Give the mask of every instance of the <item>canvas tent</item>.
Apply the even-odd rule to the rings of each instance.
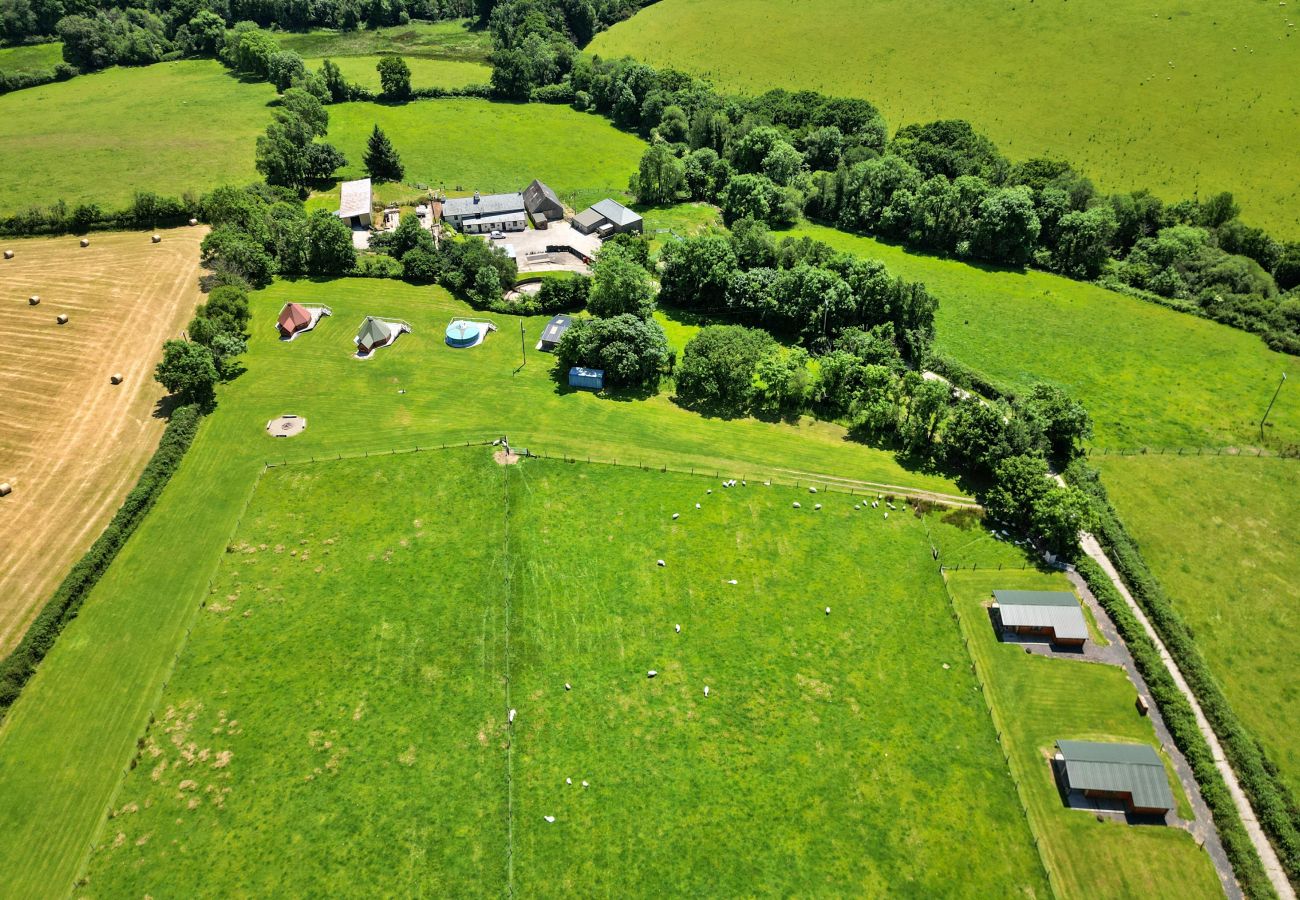
[[[1121,799],[1129,811],[1134,813],[1163,815],[1175,806],[1165,767],[1155,749],[1148,745],[1061,740],[1056,744],[1068,789],[1082,792],[1086,797]]]
[[[1088,637],[1086,621],[1075,594],[1068,592],[1021,591],[994,590],[995,606],[998,610],[1004,627],[1018,634],[1044,636],[1054,643],[1071,646],[1081,646]]]
[[[288,338],[296,333],[309,327],[312,321],[312,313],[302,305],[290,302],[285,304],[277,320],[277,327],[282,337]]]

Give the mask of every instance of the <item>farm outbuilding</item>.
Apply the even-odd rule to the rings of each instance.
[[[369,228],[371,224],[373,203],[371,179],[367,178],[342,183],[340,195],[340,207],[335,214],[353,227]]]
[[[544,328],[536,349],[542,351],[553,351],[565,333],[572,324],[572,316],[561,314],[553,317]]]
[[[481,195],[477,191],[470,197],[446,199],[442,205],[442,219],[462,233],[483,233],[494,230],[509,231],[521,231],[526,228],[527,216],[523,195],[519,193]]]
[[[1165,767],[1155,749],[1148,745],[1059,740],[1057,758],[1068,790],[1080,792],[1089,799],[1120,799],[1131,814],[1162,816],[1174,808],[1174,801]]]
[[[562,221],[565,213],[563,205],[554,191],[544,183],[535,179],[523,192],[525,207],[536,228],[545,230],[549,223]]]
[[[606,199],[598,202],[573,218],[572,223],[574,228],[585,234],[596,234],[603,238],[620,233],[641,233],[644,227],[642,217],[633,211],[611,199]]]
[[[1088,636],[1086,621],[1076,595],[1067,592],[1019,591],[994,590],[994,608],[998,610],[1003,627],[1019,635],[1046,637],[1051,643],[1069,646],[1083,646]]]
[[[604,374],[603,370],[580,367],[572,367],[569,372],[569,386],[579,388],[593,390],[602,390],[604,385]]]

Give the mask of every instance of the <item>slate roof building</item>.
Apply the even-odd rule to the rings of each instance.
[[[542,181],[534,179],[522,193],[526,209],[536,228],[545,230],[550,222],[562,221],[565,213],[563,205],[553,190]]]
[[[371,178],[344,182],[341,187],[340,208],[335,214],[353,227],[370,227],[373,203]]]
[[[603,238],[620,233],[643,233],[643,220],[640,215],[611,199],[606,199],[598,202],[573,218],[572,223],[574,228],[585,234],[596,234]]]
[[[1003,627],[1015,633],[1028,636],[1044,636],[1052,643],[1068,646],[1082,646],[1088,637],[1086,621],[1077,598],[1071,592],[1017,591],[994,590],[995,607],[999,612]]]
[[[526,228],[527,216],[522,193],[480,195],[477,191],[472,197],[447,199],[442,205],[442,219],[462,233],[480,234],[494,230],[507,231],[521,231]]]
[[[1128,811],[1138,814],[1164,815],[1175,806],[1165,766],[1155,749],[1148,745],[1059,740],[1057,744],[1059,752],[1058,757],[1068,789],[1081,792],[1087,797],[1123,800]]]
[[[572,324],[572,316],[561,314],[553,317],[544,328],[541,338],[536,346],[536,350],[547,351],[553,351]]]

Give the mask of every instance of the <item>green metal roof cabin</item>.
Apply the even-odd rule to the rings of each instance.
[[[1164,815],[1174,808],[1174,799],[1163,762],[1154,748],[1148,745],[1059,740],[1057,744],[1063,765],[1065,779],[1069,789],[1081,791],[1086,797],[1122,799],[1129,811],[1136,814]]]

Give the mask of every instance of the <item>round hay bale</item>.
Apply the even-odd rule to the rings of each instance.
[[[12,492],[12,488],[10,484],[6,482],[0,484],[0,497],[5,496]]]
[[[188,225],[192,227],[198,225],[198,220],[195,218],[190,218],[188,221]]]
[[[122,383],[124,379],[122,374],[118,373],[113,373],[110,377],[110,382],[114,385],[118,385]]]
[[[161,242],[162,238],[160,234],[155,233],[151,237],[151,243],[157,244]]]
[[[28,299],[29,305],[34,306],[39,305],[41,299],[39,295],[31,295]]]
[[[60,325],[68,324],[69,318],[67,314],[58,314],[56,317],[56,323]]]
[[[88,238],[82,238],[80,241],[80,247],[85,248],[89,246],[90,242]]]
[[[4,250],[3,255],[5,259],[13,259],[15,254],[13,250]]]

